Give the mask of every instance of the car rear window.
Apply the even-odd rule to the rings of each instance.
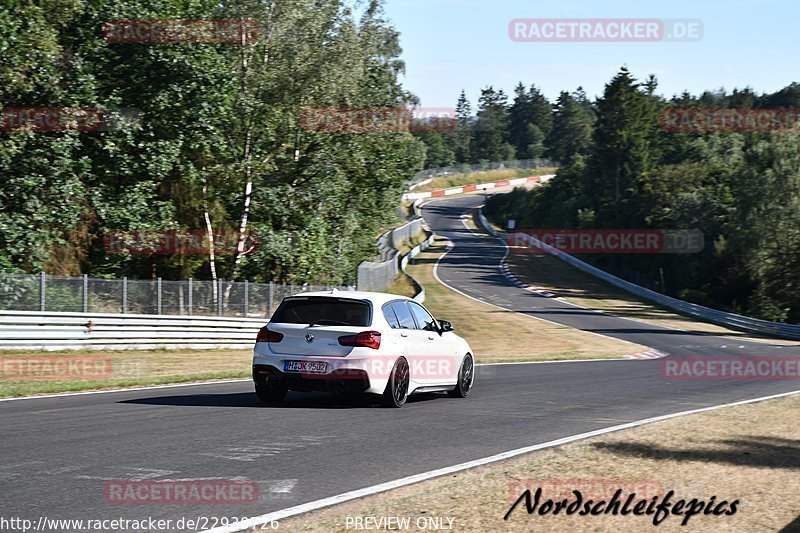
[[[323,297],[321,298],[299,298],[287,299],[282,303],[274,314],[270,322],[275,323],[328,325],[341,326],[358,326],[362,327],[369,326],[371,322],[371,305],[363,301]]]

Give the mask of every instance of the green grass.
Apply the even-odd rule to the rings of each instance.
[[[238,371],[193,374],[131,379],[103,380],[41,380],[15,381],[0,380],[0,397],[6,398],[38,395],[43,394],[100,390],[162,385],[204,381],[244,378],[251,377],[250,369]]]
[[[89,350],[48,352],[15,350],[11,351],[0,351],[0,397],[15,397],[31,395],[133,387],[248,377],[251,372],[252,350],[158,350],[114,351]],[[60,376],[35,370],[20,375],[18,369],[38,361],[41,368],[42,359],[81,363],[85,358],[100,359],[108,364],[109,371],[104,375]]]
[[[387,290],[388,293],[395,294],[412,298],[417,294],[417,289],[411,278],[406,274],[401,272],[394,284]]]

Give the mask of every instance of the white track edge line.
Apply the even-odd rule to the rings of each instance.
[[[579,434],[539,444],[512,450],[491,456],[451,466],[414,475],[329,497],[258,516],[230,525],[206,530],[200,533],[234,533],[267,523],[306,513],[349,501],[458,472],[508,459],[521,455],[574,442],[580,440],[624,430],[674,418],[726,408],[761,402],[800,394],[800,390],[794,391],[680,412],[658,416]]]

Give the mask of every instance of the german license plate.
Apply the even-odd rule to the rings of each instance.
[[[284,371],[289,372],[297,372],[313,374],[324,374],[327,370],[327,363],[323,362],[309,361],[286,361],[284,367]]]

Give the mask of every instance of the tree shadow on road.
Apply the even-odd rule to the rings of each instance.
[[[591,445],[597,449],[620,455],[625,455],[658,460],[711,462],[760,468],[775,468],[800,470],[800,440],[758,436],[749,436],[736,439],[728,439],[715,441],[721,446],[716,449],[673,449],[663,446],[624,442],[598,443]]]
[[[785,527],[778,532],[780,533],[796,533],[800,532],[800,515],[795,520],[790,523]]]
[[[174,395],[124,400],[117,403],[125,404],[154,405],[162,405],[184,407],[233,407],[279,409],[337,409],[372,408],[380,406],[380,397],[363,394],[347,394],[337,395],[325,393],[289,393],[284,401],[274,405],[266,405],[259,400],[254,392],[244,392],[242,393],[202,394]],[[414,394],[407,399],[407,406],[443,397],[440,393]]]

